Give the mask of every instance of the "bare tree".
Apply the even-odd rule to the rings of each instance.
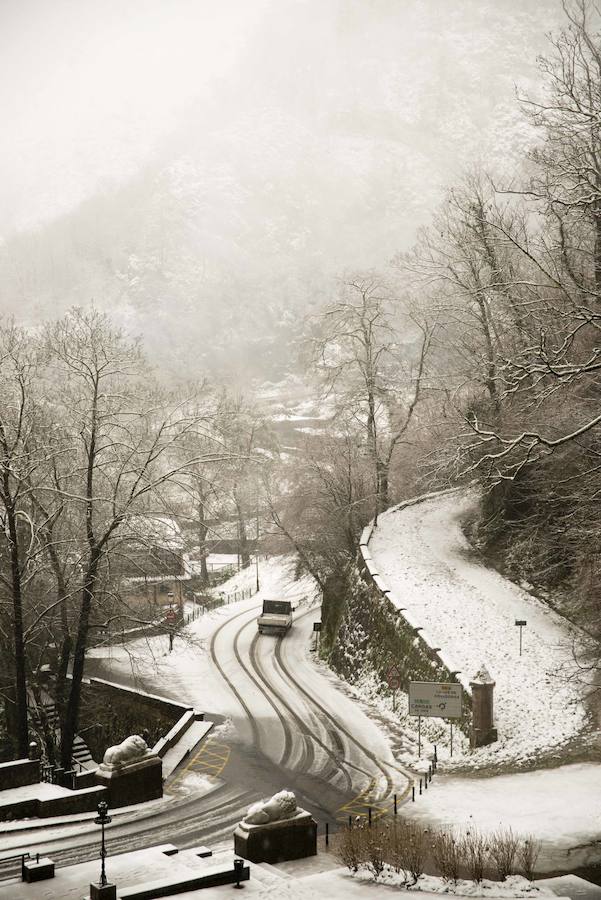
[[[325,397],[333,400],[336,408],[345,415],[353,415],[362,432],[365,446],[372,463],[376,514],[388,506],[390,498],[390,467],[396,449],[405,438],[418,403],[423,385],[426,360],[432,339],[433,327],[410,316],[405,317],[411,324],[411,335],[405,344],[393,327],[390,297],[376,276],[355,278],[344,285],[339,299],[326,308],[318,323],[319,333],[314,340],[314,360],[323,383]]]
[[[10,597],[12,616],[12,639],[10,643],[12,676],[7,700],[14,712],[17,750],[21,758],[28,755],[28,717],[26,659],[26,590],[38,571],[39,555],[39,536],[36,522],[32,512],[31,481],[46,463],[48,448],[45,442],[43,418],[40,414],[39,401],[34,383],[37,366],[40,361],[39,350],[24,330],[9,322],[0,326],[0,390],[2,394],[2,405],[0,409],[0,508],[3,530],[2,541],[6,549],[8,571],[0,571],[0,578]]]
[[[344,571],[355,558],[360,534],[372,512],[374,499],[370,467],[363,451],[355,422],[350,421],[345,424],[339,419],[335,433],[308,436],[298,456],[282,459],[279,464],[263,472],[266,518],[270,534],[282,536],[287,547],[297,554],[301,568],[310,573],[323,592],[329,578]]]
[[[435,344],[439,371],[442,363],[445,390],[452,388],[463,397],[470,390],[484,389],[495,408],[500,406],[503,389],[501,378],[505,357],[528,342],[528,304],[538,296],[519,268],[523,257],[506,239],[503,233],[509,231],[516,236],[524,234],[525,217],[521,204],[508,200],[501,204],[490,178],[484,173],[476,171],[465,176],[462,182],[450,191],[430,227],[423,229],[413,250],[396,258],[395,263],[405,279],[412,278],[414,290],[428,297],[428,307],[434,311],[438,325],[438,338]]]
[[[521,104],[533,125],[541,131],[542,141],[531,153],[534,169],[526,194],[531,200],[541,203],[555,227],[554,238],[565,273],[576,289],[592,299],[599,299],[601,292],[601,95],[600,89],[601,69],[600,13],[597,6],[587,0],[564,0],[563,7],[568,23],[557,37],[550,37],[550,53],[539,57],[539,66],[543,79],[543,90],[538,98],[524,95],[520,97]]]
[[[225,391],[221,395],[216,414],[216,430],[228,454],[227,460],[220,468],[215,484],[218,488],[218,498],[221,502],[223,525],[229,520],[234,523],[239,554],[242,567],[250,566],[253,539],[253,522],[259,514],[262,465],[276,453],[276,441],[269,428],[265,416],[255,403],[243,396]]]
[[[88,645],[91,613],[102,599],[101,581],[113,544],[132,517],[153,508],[152,504],[160,503],[162,491],[180,476],[195,459],[181,461],[176,452],[179,443],[197,424],[197,417],[188,413],[186,405],[159,388],[152,378],[139,347],[112,326],[107,317],[93,310],[88,313],[76,309],[46,331],[46,341],[54,360],[55,374],[62,388],[56,402],[57,417],[72,440],[74,449],[70,467],[62,473],[60,494],[73,510],[73,517],[81,526],[73,538],[79,559],[79,607],[73,647],[72,675],[61,727],[61,765],[69,767],[79,714],[86,649]]]

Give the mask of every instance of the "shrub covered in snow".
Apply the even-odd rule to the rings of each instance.
[[[508,829],[502,829],[486,837],[478,829],[471,827],[463,831],[450,828],[428,829],[415,822],[398,817],[377,820],[370,826],[364,821],[357,822],[339,832],[336,839],[336,853],[343,864],[354,874],[368,875],[377,880],[423,890],[485,896],[489,894],[512,896],[523,896],[533,890],[532,882],[540,844],[530,836],[520,837]],[[438,872],[437,876],[425,876],[424,871],[428,860]],[[497,880],[484,879],[485,873],[495,876]]]

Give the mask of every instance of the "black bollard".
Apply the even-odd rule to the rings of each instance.
[[[415,786],[412,786],[412,802],[415,802]]]
[[[394,797],[394,814],[397,815],[397,795],[395,792]]]
[[[348,820],[348,825],[350,831],[352,828],[352,817],[353,816],[349,815]]]
[[[422,780],[420,777],[419,782],[419,793],[421,796],[422,792]]]
[[[329,823],[326,822],[325,827],[325,844],[327,848],[329,845]]]
[[[372,810],[371,806],[368,806],[368,823],[369,827],[371,827],[372,821]]]
[[[243,859],[235,858],[234,861],[234,869],[236,881],[235,888],[241,889],[243,887],[240,883],[244,863]]]

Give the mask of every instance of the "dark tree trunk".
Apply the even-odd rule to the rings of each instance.
[[[242,503],[235,492],[234,499],[236,509],[237,519],[238,542],[240,559],[242,568],[247,568],[250,564],[250,552],[247,535],[246,520]]]
[[[42,694],[38,685],[33,683],[31,687],[37,706],[46,752],[48,758],[48,762],[53,766],[56,762],[56,734],[53,727],[49,721],[44,704]]]
[[[200,499],[198,506],[198,523],[199,545],[199,549],[201,565],[201,583],[206,586],[209,582],[209,575],[207,565],[207,554],[206,539],[208,531],[208,526],[205,520],[205,506],[204,499]]]
[[[62,644],[58,664],[56,683],[56,703],[59,720],[61,722],[65,721],[66,711],[67,677],[70,659],[72,643],[71,637],[68,633],[64,638]]]
[[[250,566],[250,553],[247,536],[245,520],[241,514],[239,514],[238,522],[239,550],[242,569]]]
[[[71,653],[72,645],[67,612],[67,587],[58,555],[52,542],[53,538],[52,531],[47,536],[47,542],[46,547],[56,580],[57,598],[60,602],[60,617],[62,636],[62,641],[58,661],[56,681],[56,691],[55,698],[59,722],[63,722],[65,718],[65,712],[67,676]]]
[[[595,211],[594,216],[594,227],[595,231],[594,240],[594,276],[595,290],[598,295],[599,299],[601,299],[601,211]]]
[[[9,534],[9,550],[10,554],[13,619],[14,660],[16,716],[16,727],[17,751],[21,758],[27,757],[29,740],[27,700],[27,687],[24,636],[23,630],[22,584],[16,516],[13,505],[8,504],[6,509]]]
[[[89,628],[89,619],[91,606],[94,596],[99,564],[99,556],[98,552],[93,552],[83,584],[81,606],[73,658],[73,667],[71,687],[66,707],[64,722],[62,726],[61,755],[61,765],[68,770],[71,766],[73,744],[79,717],[81,697],[81,686],[84,674],[85,658]]]
[[[387,463],[379,459],[376,464],[377,469],[378,501],[378,512],[382,512],[389,507],[389,467]]]

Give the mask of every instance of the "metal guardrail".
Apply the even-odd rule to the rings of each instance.
[[[22,880],[25,880],[25,859],[32,859],[32,855],[28,852],[24,852],[13,855],[0,857],[0,866],[7,862],[11,862],[20,858],[21,862],[21,876]],[[39,854],[35,855],[39,858]]]

